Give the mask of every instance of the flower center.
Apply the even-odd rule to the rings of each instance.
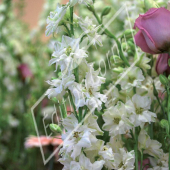
[[[114,118],[114,120],[113,120],[115,124],[119,124],[120,120],[120,118]]]
[[[72,51],[72,49],[70,45],[66,50],[66,52],[65,52],[68,57]]]
[[[143,110],[143,108],[136,108],[136,114],[142,114]]]
[[[103,148],[103,151],[107,151],[108,149],[105,145]]]
[[[73,137],[78,138],[79,138],[79,136],[80,132],[74,132],[74,133]]]

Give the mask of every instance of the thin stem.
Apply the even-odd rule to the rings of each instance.
[[[75,105],[73,101],[72,95],[69,89],[68,91],[69,95],[72,107],[73,107],[74,113],[77,119],[78,119],[78,117]]]
[[[141,159],[140,170],[144,169],[143,168],[143,149],[141,152]]]
[[[75,80],[78,84],[79,81],[79,70],[78,65],[74,70]]]
[[[135,149],[134,147],[135,153],[135,170],[138,170],[138,139],[137,128],[135,128]]]
[[[61,106],[61,110],[62,118],[66,118],[67,117],[67,113],[66,108],[64,102],[65,102],[64,99],[61,101],[61,105],[59,106]]]
[[[71,37],[71,33],[69,29],[65,23],[63,25],[66,29],[70,37]]]
[[[118,47],[120,56],[123,61],[124,61],[127,66],[131,66],[130,65],[128,61],[125,57],[123,53],[121,45],[118,39],[107,29],[106,29],[102,23],[102,22],[99,17],[96,13],[94,9],[93,12],[93,13],[99,24],[101,24],[101,25],[104,30],[105,34],[111,38],[113,38],[115,40]]]
[[[169,87],[167,87],[168,97],[168,113],[167,111],[168,116],[169,130],[169,136],[170,134],[170,91]],[[169,165],[168,163],[169,166],[169,170],[170,168],[170,146],[169,149]]]
[[[73,12],[74,8],[72,7],[70,7],[70,22],[71,20],[70,27],[72,35],[74,35],[74,31],[73,18]]]
[[[82,120],[82,116],[83,118],[82,114],[83,108],[81,106],[79,109],[79,117],[80,123]]]

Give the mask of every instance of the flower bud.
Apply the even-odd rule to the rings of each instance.
[[[89,4],[88,3],[87,8],[88,10],[92,12],[94,12],[94,6]]]
[[[151,8],[159,8],[159,5],[153,0],[144,0],[144,4],[147,11],[148,10]]]
[[[169,81],[168,80],[164,75],[160,74],[159,77],[160,81],[163,85],[167,85]]]
[[[111,7],[108,6],[104,8],[101,14],[101,18],[102,17],[109,14],[111,10]]]
[[[55,124],[50,124],[50,127],[51,131],[55,132],[56,133],[61,133],[62,132],[61,128],[57,125]]]
[[[167,120],[163,119],[160,121],[160,126],[165,129],[166,129],[167,134],[169,131],[169,125]]]
[[[122,73],[124,69],[125,68],[119,67],[117,68],[115,68],[114,67],[113,72],[118,73]]]

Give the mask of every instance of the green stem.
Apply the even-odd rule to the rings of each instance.
[[[135,139],[135,149],[134,147],[135,153],[135,170],[138,170],[138,139],[137,128],[135,128],[135,137],[134,135]]]
[[[64,102],[65,104],[64,98],[61,102],[61,106],[60,104],[61,108],[61,112],[62,118],[66,118],[67,117],[67,113],[66,108]]]
[[[141,152],[141,159],[140,170],[144,169],[143,168],[143,149]]]
[[[69,89],[68,91],[69,95],[72,107],[73,107],[74,113],[77,119],[78,119],[78,117],[75,105],[73,101],[72,95]]]
[[[66,29],[70,37],[71,37],[71,33],[69,29],[65,23],[63,23],[63,25]]]
[[[167,90],[168,94],[168,113],[167,111],[168,116],[169,130],[169,136],[170,134],[170,90],[168,86]],[[170,168],[170,146],[169,149],[169,165],[168,163],[169,166],[169,170]]]
[[[101,21],[99,17],[96,13],[94,9],[93,11],[92,11],[99,24],[101,24],[101,25],[104,30],[105,34],[111,38],[113,38],[115,41],[118,47],[120,56],[123,61],[124,61],[127,66],[131,66],[130,65],[128,61],[124,55],[122,49],[121,45],[119,41],[109,30],[105,28]]]
[[[72,7],[70,7],[70,22],[71,20],[70,27],[72,35],[74,35],[74,31],[73,18],[73,12],[74,8]]]
[[[79,70],[78,65],[74,70],[75,80],[78,84],[79,81]]]
[[[83,117],[82,114],[83,108],[81,106],[79,109],[79,119],[81,123]]]

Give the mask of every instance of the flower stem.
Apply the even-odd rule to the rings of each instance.
[[[168,87],[167,86],[168,99],[168,113],[167,111],[168,116],[169,130],[169,136],[170,134],[170,88]],[[170,168],[170,146],[169,148],[169,170]]]
[[[71,20],[70,27],[72,35],[74,35],[74,31],[73,20],[73,7],[70,7],[70,22]]]
[[[73,108],[74,112],[75,115],[78,120],[78,117],[75,105],[73,101],[73,98],[71,93],[69,89],[68,91],[69,95],[71,104]]]
[[[141,159],[140,170],[144,169],[143,168],[143,149],[141,152]]]
[[[122,49],[121,45],[118,39],[107,29],[106,29],[102,23],[102,22],[97,14],[96,15],[95,9],[92,11],[99,24],[101,24],[102,27],[106,35],[109,36],[109,37],[114,39],[116,43],[119,50],[119,53],[121,58],[125,63],[127,66],[131,66],[130,65],[128,61],[124,55]]]
[[[135,128],[135,137],[134,135],[135,139],[135,149],[134,147],[135,153],[135,170],[138,170],[138,139],[137,128]]]
[[[65,104],[64,98],[61,102],[61,103],[60,107],[61,105],[61,110],[62,118],[66,118],[67,117],[67,113],[66,108],[64,102]]]

